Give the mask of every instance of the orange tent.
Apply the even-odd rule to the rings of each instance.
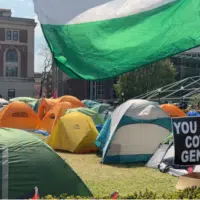
[[[43,130],[49,132],[47,133],[51,133],[52,131],[52,130],[56,124],[58,119],[63,116],[64,116],[64,115],[67,110],[72,108],[71,103],[67,102],[60,102],[62,103],[57,103],[45,116],[43,120],[41,120],[37,127],[37,129]]]
[[[164,104],[160,106],[170,117],[185,117],[187,116],[185,112],[178,107],[172,104]]]
[[[42,99],[39,106],[38,111],[38,117],[42,120],[44,118],[48,111],[50,111],[56,104],[56,100],[54,99],[50,99],[42,98]]]
[[[38,117],[35,113],[31,108],[31,107],[23,102],[16,101],[11,103],[5,107],[4,108],[0,113],[0,127],[3,127],[20,129],[35,130],[38,123],[40,121]]]
[[[58,102],[70,102],[72,106],[72,108],[85,107],[84,103],[83,103],[78,99],[76,97],[70,96],[63,96],[55,100]]]

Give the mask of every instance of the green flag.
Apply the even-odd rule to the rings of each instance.
[[[33,0],[36,12],[42,27],[45,37],[52,52],[56,65],[64,72],[73,78],[80,78],[90,80],[97,80],[111,78],[132,70],[134,70],[153,62],[182,52],[200,45],[200,0],[102,0],[86,0],[82,1],[78,0]]]

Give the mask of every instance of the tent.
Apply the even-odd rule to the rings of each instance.
[[[45,118],[44,117],[47,113],[49,111],[56,105],[56,100],[54,99],[50,99],[42,98],[40,102],[40,104],[38,108],[38,113],[37,113],[39,118],[41,119]]]
[[[172,117],[185,117],[187,116],[185,112],[178,107],[172,104],[164,104],[160,106],[164,112],[165,111],[170,117],[174,118]]]
[[[171,119],[156,103],[144,100],[130,100],[117,107],[116,109],[112,114],[105,124],[102,130],[97,139],[96,143],[97,147],[99,147],[103,154],[103,163],[125,163],[142,162],[146,162],[151,157],[158,145],[162,142],[164,138],[168,136],[171,130]]]
[[[88,108],[74,108],[76,109],[71,109],[67,110],[66,114],[67,113],[78,112],[80,112],[92,118],[94,123],[97,125],[103,124],[104,122],[103,118],[100,116],[100,114]]]
[[[33,102],[28,102],[28,105],[37,113],[38,112],[38,108],[40,104],[40,98],[39,100],[31,101]]]
[[[72,107],[70,103],[68,102],[64,102],[62,103],[58,103],[47,113],[43,119],[44,120],[41,120],[37,127],[38,130],[44,130],[48,132],[49,133],[51,133],[53,129],[56,124],[58,119],[64,115],[66,111]]]
[[[187,169],[192,166],[186,166],[174,165],[174,158],[175,152],[173,140],[173,134],[170,134],[158,147],[146,165],[148,167],[156,169],[159,169],[161,172],[166,173],[166,172],[174,176],[181,176],[187,174],[189,174],[188,173]]]
[[[0,127],[15,128],[21,129],[25,129],[30,130],[28,129],[34,130],[39,122],[40,121],[36,114],[35,113],[31,108],[30,106],[25,103],[17,101],[15,101],[6,106],[0,113]]]
[[[9,100],[9,102],[20,101],[26,103],[33,102],[37,101],[37,99],[29,97],[15,97],[17,98],[13,98]]]
[[[0,104],[4,106],[4,105],[8,105],[9,102],[5,99],[1,98],[0,99]]]
[[[38,187],[40,196],[44,196],[50,194],[57,196],[63,193],[67,193],[68,195],[91,196],[91,192],[89,190],[86,186],[78,176],[62,158],[57,155],[55,151],[50,148],[50,147],[35,136],[25,131],[14,129],[0,129],[0,136],[1,140],[0,145],[0,167],[1,171],[0,176],[0,188],[1,186],[0,195],[0,199],[27,199],[32,198],[34,194],[32,191],[36,185]]]
[[[48,137],[48,141],[47,142],[53,149],[60,150],[68,151],[74,153],[87,153],[96,152],[97,150],[95,143],[96,137],[97,139],[98,132],[91,118],[81,113],[77,112],[73,112],[73,113],[66,114],[66,115],[60,118],[60,119],[53,130],[52,134]]]
[[[56,102],[70,102],[72,106],[72,108],[85,107],[84,103],[83,103],[78,99],[76,97],[70,96],[66,95],[68,96],[63,96],[57,99],[56,98]]]
[[[93,108],[95,106],[101,104],[95,101],[89,100],[84,100],[82,101],[87,108]]]
[[[91,109],[96,112],[99,113],[104,120],[104,121],[108,120],[106,119],[109,118],[111,109],[112,109],[111,105],[103,103],[102,104],[98,104],[93,106]]]

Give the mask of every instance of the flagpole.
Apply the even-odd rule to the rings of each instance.
[[[53,59],[52,66],[52,81],[53,85],[52,90],[53,88],[53,95],[57,89],[57,68]]]

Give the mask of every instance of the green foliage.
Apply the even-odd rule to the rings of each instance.
[[[200,105],[200,94],[196,94],[192,96],[189,101],[189,105],[193,105],[191,106],[193,107],[197,106],[199,109]]]
[[[175,77],[176,73],[173,63],[168,59],[166,59],[149,65],[143,68],[125,74],[119,77],[119,79],[117,83],[114,87],[118,98],[122,100],[122,99],[127,100],[132,98],[136,96],[147,92],[158,88],[171,83],[175,81]],[[124,94],[124,97],[121,95]]]
[[[157,195],[157,193],[147,190],[144,192],[136,192],[132,194],[125,196],[119,196],[118,200],[119,199],[200,199],[200,188],[194,187],[193,188],[189,188],[182,191],[178,191],[170,193],[165,193],[161,195]],[[94,199],[110,199],[112,198],[108,196],[100,197],[92,197],[94,198],[88,197],[80,197],[68,196],[67,194],[63,194],[58,197],[53,197],[55,196],[49,195],[46,196],[42,199],[87,199],[85,200]]]

